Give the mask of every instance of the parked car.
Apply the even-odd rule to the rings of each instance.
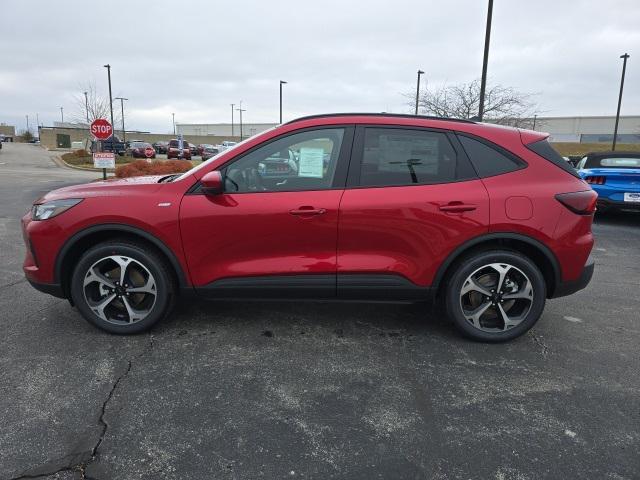
[[[152,145],[156,152],[161,154],[165,154],[167,153],[168,143],[170,142],[162,141],[158,141],[160,142],[156,142]]]
[[[236,142],[228,141],[224,141],[220,144],[215,146],[219,151],[223,151],[228,149],[236,145],[238,143]]]
[[[198,155],[198,151],[196,146],[194,144],[190,144],[189,148],[190,148],[191,155],[194,156]]]
[[[207,160],[218,154],[218,149],[211,145],[208,145],[203,148],[202,154],[201,152],[201,157],[203,161]]]
[[[169,142],[167,150],[167,159],[177,158],[181,158],[191,160],[191,151],[189,143],[183,140],[183,144],[182,155],[180,155],[179,140],[174,139]]]
[[[156,151],[149,142],[132,141],[128,149],[127,148],[127,153],[134,158],[149,158],[156,159]]]
[[[200,144],[196,146],[197,154],[198,155],[202,155],[206,147],[213,147],[213,145],[207,144]]]
[[[102,152],[113,152],[119,155],[123,156],[126,152],[126,148],[125,143],[120,140],[117,136],[114,135],[101,142],[92,141],[90,149],[92,153],[98,152],[100,148],[98,144],[102,142]]]
[[[528,331],[542,315],[546,299],[567,295],[586,287],[593,274],[591,226],[597,195],[546,141],[547,134],[470,121],[387,114],[335,114],[304,117],[258,135],[183,174],[95,182],[54,190],[39,199],[21,221],[27,247],[23,270],[30,283],[39,290],[70,300],[90,323],[113,333],[141,332],[168,315],[179,293],[188,291],[206,298],[271,298],[441,302],[458,330],[473,339],[492,342],[512,339]],[[283,151],[295,165],[296,174],[261,176],[259,164]]]
[[[640,152],[605,151],[589,153],[578,163],[577,168],[579,174],[592,188],[598,194],[597,207],[600,212],[624,209],[640,210]]]

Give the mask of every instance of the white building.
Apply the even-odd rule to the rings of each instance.
[[[193,135],[197,136],[212,135],[226,137],[240,137],[240,127],[239,123],[224,123],[198,124],[176,123],[176,129],[177,133],[185,135]],[[242,136],[246,138],[262,132],[276,126],[276,123],[243,123],[242,128]]]
[[[577,116],[573,117],[537,117],[535,130],[551,133],[550,141],[555,142],[605,143],[612,143],[615,120],[615,116]],[[620,116],[618,131],[618,143],[640,143],[640,115]]]

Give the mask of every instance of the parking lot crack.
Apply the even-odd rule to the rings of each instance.
[[[549,348],[542,338],[531,331],[530,332],[529,330],[528,335],[532,338],[533,342],[541,348],[541,356],[546,357],[549,351]]]

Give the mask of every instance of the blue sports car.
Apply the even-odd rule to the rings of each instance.
[[[600,212],[612,209],[631,209],[640,211],[640,152],[623,152],[610,151],[590,153],[580,160],[576,167],[580,176],[598,193],[597,207]]]

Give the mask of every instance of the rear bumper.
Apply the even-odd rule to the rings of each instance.
[[[597,207],[603,211],[611,209],[618,209],[633,210],[640,211],[640,202],[631,202],[617,201],[599,197],[597,201]]]
[[[66,297],[60,284],[53,284],[39,283],[27,278],[28,282],[30,283],[32,287],[41,292],[60,298],[66,298]]]
[[[595,266],[595,262],[592,256],[589,256],[581,274],[579,278],[572,281],[562,282],[556,286],[555,290],[551,298],[556,298],[570,295],[585,288],[590,282],[592,278]]]

